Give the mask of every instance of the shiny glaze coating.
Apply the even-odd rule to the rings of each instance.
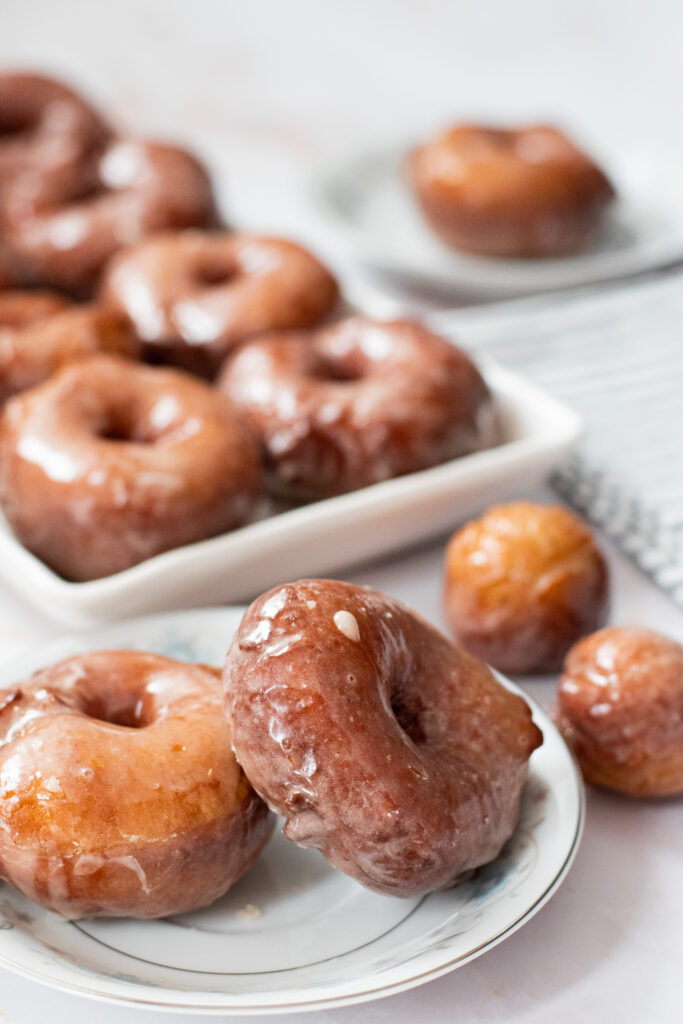
[[[0,291],[0,404],[12,395],[42,382],[63,365],[75,359],[100,352],[110,352],[133,357],[138,355],[139,345],[127,320],[120,315],[95,306],[79,308],[72,307],[65,298],[55,293],[43,291]]]
[[[288,240],[247,235],[190,231],[153,238],[117,257],[107,269],[102,290],[104,300],[130,317],[139,336],[157,359],[177,364],[207,376],[213,376],[229,351],[242,340],[263,331],[309,327],[322,321],[332,310],[339,296],[336,282],[324,266],[309,252]]]
[[[252,784],[274,810],[286,817],[285,835],[300,845],[317,847],[332,864],[375,891],[406,898],[453,885],[462,873],[494,859],[515,827],[530,754],[543,740],[524,701],[503,688],[484,665],[452,644],[429,624],[395,600],[370,589],[330,580],[307,580],[274,588],[249,607],[228,653],[224,671],[225,702],[236,754]]]
[[[560,506],[545,506],[527,502],[516,502],[489,508],[481,518],[467,524],[453,535],[446,552],[444,599],[445,613],[454,636],[467,650],[502,671],[517,673],[540,673],[558,670],[570,645],[599,626],[605,611],[607,595],[607,572],[605,562],[595,543],[591,532],[580,519]]]
[[[70,918],[92,915],[152,918],[185,912],[214,902],[251,865],[271,834],[273,821],[230,752],[230,733],[220,707],[219,672],[206,666],[184,664],[158,655],[129,651],[105,651],[69,658],[0,693],[0,875],[32,899]]]
[[[472,361],[459,349],[411,320],[380,322],[356,316],[313,333],[272,334],[246,344],[228,362],[218,384],[242,412],[264,448],[269,485],[275,493],[298,500],[312,500],[344,492],[435,465],[494,444],[499,438],[490,392]]]
[[[62,83],[42,75],[19,72],[0,73],[0,191],[4,209],[8,203],[59,202],[76,186],[80,189],[87,189],[91,183],[90,159],[110,136],[110,130],[98,114],[78,95]]]
[[[614,197],[613,187],[601,169],[556,128],[542,124],[512,130],[462,124],[417,148],[408,156],[407,169],[413,191],[430,226],[449,246],[477,254],[507,257],[546,257],[571,253],[583,247],[595,233],[603,214]]]
[[[163,551],[230,530],[248,518],[260,490],[260,468],[257,447],[225,398],[210,386],[178,371],[141,366],[117,357],[102,355],[68,365],[45,383],[9,400],[0,419],[0,501],[15,535],[31,551],[68,580],[83,581],[115,573]]]
[[[22,280],[30,284],[47,284],[80,296],[91,294],[107,261],[121,247],[135,244],[148,234],[164,230],[214,226],[217,218],[211,184],[206,170],[191,154],[180,148],[159,143],[117,138],[103,150],[94,164],[92,179],[84,189],[81,179],[73,178],[71,189],[56,202],[35,201],[15,203],[6,215],[5,236]]]
[[[683,646],[659,634],[643,629],[612,627],[602,630],[580,641],[569,651],[557,693],[556,721],[565,739],[575,752],[587,782],[635,796],[644,797],[668,796],[683,793]]]

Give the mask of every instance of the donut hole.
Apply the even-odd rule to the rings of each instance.
[[[423,718],[425,707],[419,695],[413,692],[408,692],[404,685],[398,684],[393,688],[390,698],[390,705],[395,718],[401,729],[415,745],[419,746],[425,743],[427,739],[423,724]]]
[[[137,697],[129,697],[122,701],[116,701],[111,697],[94,695],[81,703],[81,710],[89,718],[112,725],[132,729],[138,729],[143,728],[150,724],[144,700]]]
[[[17,112],[12,112],[6,109],[0,116],[0,137],[5,138],[19,137],[31,134],[36,128],[38,119],[25,113],[22,115]]]
[[[236,276],[236,269],[223,261],[217,260],[207,260],[202,262],[195,268],[194,277],[198,284],[210,287],[223,285],[228,283],[232,278]]]
[[[142,444],[152,444],[157,439],[150,430],[148,425],[144,420],[133,417],[128,410],[122,410],[113,409],[107,411],[95,428],[95,433],[98,438],[105,441],[117,443]]]
[[[70,207],[85,207],[106,195],[110,193],[111,189],[102,181],[94,177],[82,175],[74,181],[68,195],[64,197],[64,204]]]
[[[331,359],[321,358],[314,368],[312,376],[316,379],[327,382],[350,383],[362,379],[365,375],[360,365],[350,360]]]

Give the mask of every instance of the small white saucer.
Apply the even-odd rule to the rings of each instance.
[[[397,285],[434,290],[465,299],[503,298],[588,284],[642,273],[683,260],[683,154],[631,154],[607,151],[595,153],[617,187],[618,199],[592,247],[576,255],[551,259],[508,259],[477,257],[459,253],[440,242],[424,221],[409,190],[401,165],[411,142],[384,150],[357,153],[325,166],[315,177],[311,185],[318,213],[329,229],[338,232],[358,260],[393,279]]]

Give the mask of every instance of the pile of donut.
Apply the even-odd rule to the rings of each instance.
[[[304,580],[279,586],[253,601],[230,644],[222,670],[137,651],[99,651],[68,658],[0,691],[0,875],[34,900],[71,918],[87,915],[161,917],[206,906],[220,897],[259,857],[280,814],[289,840],[319,849],[332,865],[379,893],[406,897],[447,888],[497,856],[515,829],[531,754],[543,741],[529,707],[486,666],[523,674],[563,669],[555,717],[589,782],[645,797],[683,792],[683,647],[653,633],[617,628],[598,631],[608,598],[606,565],[586,527],[565,509],[518,503],[494,508],[453,535],[446,557],[445,610],[456,644],[402,604],[378,591],[330,580]],[[68,580],[89,580],[119,571],[158,553],[248,522],[264,491],[286,501],[312,501],[431,466],[498,442],[496,412],[485,382],[466,354],[414,322],[337,319],[339,292],[333,277],[311,254],[292,242],[229,231],[219,218],[208,174],[194,157],[177,147],[120,136],[88,103],[60,83],[34,74],[0,76],[0,502],[12,530],[27,547]],[[460,217],[448,212],[436,178],[423,199],[444,235],[465,248],[532,255],[580,245],[613,191],[603,175],[547,128],[526,137],[462,132],[412,156],[414,174],[460,181]],[[518,219],[495,212],[500,167],[508,167],[507,192],[520,160],[537,170],[518,175]],[[520,212],[531,185],[549,200],[543,218]],[[472,161],[479,167],[474,193],[466,171]]]
[[[250,605],[229,648],[223,670],[131,650],[99,651],[67,658],[0,692],[0,875],[32,899],[71,918],[87,915],[161,917],[205,906],[220,897],[254,862],[272,834],[275,812],[285,818],[284,835],[299,845],[317,847],[330,863],[378,893],[407,897],[453,886],[462,876],[495,858],[515,828],[530,755],[543,739],[524,700],[500,684],[489,669],[396,600],[369,589],[331,580],[304,580],[276,587]]]
[[[302,580],[278,586],[256,599],[244,614],[221,669],[131,650],[97,651],[68,658],[0,691],[0,875],[35,901],[70,918],[92,915],[152,918],[187,912],[215,902],[254,863],[272,835],[276,814],[284,818],[284,836],[301,846],[315,847],[335,867],[377,893],[407,898],[451,887],[497,856],[515,829],[531,756],[544,740],[524,699],[506,687],[477,655],[511,671],[546,672],[564,667],[557,694],[556,721],[590,783],[634,796],[660,797],[683,793],[683,646],[652,632],[614,627],[588,635],[604,614],[607,591],[606,566],[589,530],[566,509],[519,502],[493,508],[455,533],[447,549],[444,607],[456,644],[400,602],[372,589],[334,580]]]
[[[0,456],[0,503],[11,529],[22,544],[65,579],[83,582],[116,573],[163,551],[228,531],[259,515],[264,494],[289,502],[309,502],[422,469],[498,443],[499,435],[491,394],[475,366],[463,352],[413,321],[375,322],[361,317],[341,318],[339,290],[333,276],[313,255],[291,241],[230,231],[220,219],[208,174],[194,156],[174,146],[121,136],[80,96],[51,78],[20,73],[0,75]]]

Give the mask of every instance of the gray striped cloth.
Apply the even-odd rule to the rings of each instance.
[[[572,505],[608,535],[679,604],[683,605],[683,275],[680,271],[663,278],[615,287],[603,292],[573,293],[431,316],[434,327],[455,332],[467,348],[483,350],[566,401],[585,417],[588,433],[575,455],[553,477],[554,488]]]

